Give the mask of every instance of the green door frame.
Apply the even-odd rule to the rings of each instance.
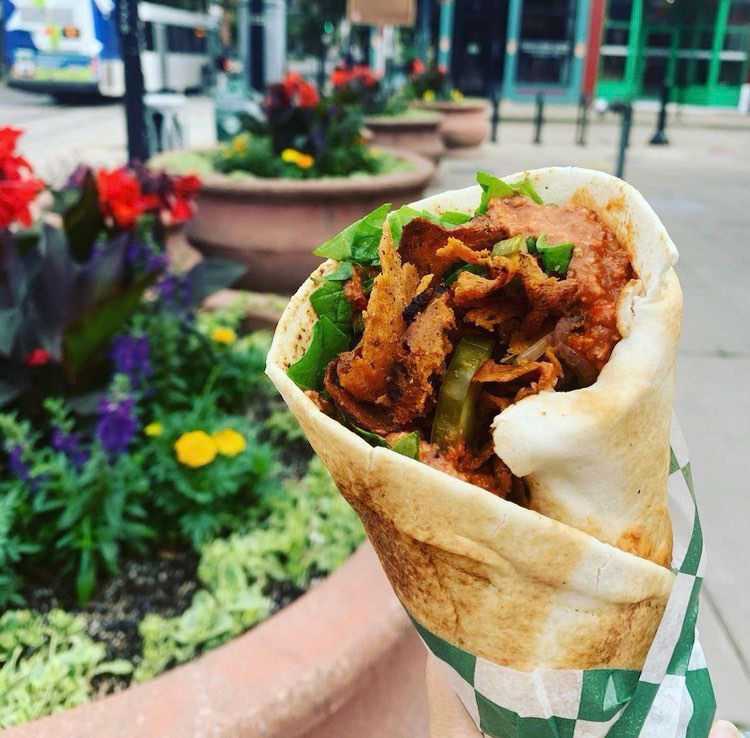
[[[645,59],[646,37],[652,29],[671,33],[667,71],[667,80],[673,87],[673,99],[690,104],[719,105],[736,105],[739,95],[740,85],[721,85],[719,79],[724,41],[727,31],[731,0],[719,0],[713,27],[712,47],[706,83],[702,85],[689,85],[675,89],[676,70],[679,54],[679,25],[674,27],[644,25],[643,19],[644,0],[634,0],[630,20],[625,69],[621,80],[598,79],[596,94],[607,99],[621,98],[634,99],[643,97],[642,81]],[[697,30],[693,46],[697,45]]]
[[[572,40],[573,48],[570,79],[567,85],[562,86],[545,83],[519,83],[517,79],[518,61],[518,52],[520,48],[521,23],[524,0],[511,0],[508,4],[508,14],[506,52],[503,80],[503,98],[527,102],[534,99],[538,91],[548,91],[547,102],[572,103],[578,102],[581,90],[588,28],[590,0],[570,0],[576,3],[576,16]]]

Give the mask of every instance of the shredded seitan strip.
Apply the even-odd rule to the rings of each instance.
[[[364,333],[358,346],[352,351],[344,353],[339,357],[337,371],[340,385],[356,399],[373,402],[379,402],[386,394],[390,374],[400,350],[406,328],[403,312],[415,294],[419,283],[419,277],[413,264],[401,264],[401,259],[394,246],[390,228],[385,227],[379,246],[379,252],[382,270],[375,280],[367,308]]]
[[[394,406],[393,410],[395,421],[404,424],[424,416],[434,406],[435,390],[431,380],[435,377],[441,378],[445,370],[445,361],[453,346],[445,334],[456,327],[455,314],[449,305],[450,293],[444,292],[433,300],[414,320],[407,329],[404,342],[404,351],[395,368]]]

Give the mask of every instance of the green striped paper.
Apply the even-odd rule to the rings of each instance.
[[[475,656],[439,638],[414,620],[415,627],[426,646],[439,661],[445,676],[482,732],[492,738],[684,738],[707,738],[717,705],[696,628],[699,592],[705,569],[703,542],[686,445],[675,419],[672,424],[669,487],[669,507],[674,535],[672,567],[676,575],[675,584],[642,671],[610,669],[584,670],[538,670],[530,673],[515,671]],[[528,694],[535,695],[531,704]]]

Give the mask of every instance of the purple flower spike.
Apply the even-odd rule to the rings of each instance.
[[[89,456],[88,452],[81,447],[78,434],[74,433],[67,434],[61,428],[55,428],[52,433],[51,444],[54,449],[65,454],[79,473],[82,470],[88,460]]]
[[[114,339],[110,353],[110,357],[114,364],[117,373],[124,374],[128,377],[131,388],[138,389],[151,375],[153,370],[150,360],[150,346],[147,337],[124,334]]]
[[[98,409],[99,417],[96,428],[96,436],[105,452],[112,458],[126,451],[138,431],[138,423],[133,413],[135,402],[133,397],[126,397],[119,399],[110,398],[102,400]]]

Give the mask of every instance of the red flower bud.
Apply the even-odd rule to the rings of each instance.
[[[50,353],[43,348],[39,347],[34,349],[25,357],[24,362],[28,367],[37,367],[45,365],[50,361],[51,357]]]

